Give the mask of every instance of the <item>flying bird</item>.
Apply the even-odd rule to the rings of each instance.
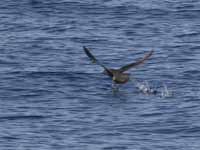
[[[140,59],[135,62],[131,63],[121,67],[121,68],[116,69],[108,68],[104,65],[98,60],[95,57],[90,51],[89,49],[84,46],[83,48],[86,54],[92,62],[97,64],[104,68],[104,73],[107,74],[111,79],[112,77],[112,81],[117,84],[122,84],[128,82],[130,78],[130,74],[129,74],[125,72],[132,68],[144,63],[144,61],[148,59],[153,53],[153,50],[152,50],[144,55],[144,57]]]

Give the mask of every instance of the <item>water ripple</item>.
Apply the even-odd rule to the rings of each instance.
[[[196,1],[176,0],[172,1],[168,0],[164,1],[148,0],[135,1],[125,0],[102,0],[98,1],[88,0],[82,1],[62,0],[58,1],[26,0],[17,1],[5,0],[0,2],[0,97],[0,132],[0,149],[40,149],[44,150],[59,149],[81,150],[108,149],[122,150],[129,149],[153,149],[157,150],[164,149],[199,149],[199,115],[200,93],[199,50],[200,46],[199,13],[200,2]],[[119,67],[142,57],[145,52],[154,49],[154,55],[143,64],[129,71],[133,80],[125,85],[121,85],[118,92],[114,92],[111,87],[112,82],[110,78],[102,74],[103,69],[99,66],[91,64],[83,50],[83,46],[89,47],[97,58],[101,60],[107,67]],[[157,94],[145,92],[146,88],[148,92],[152,89],[157,90]]]

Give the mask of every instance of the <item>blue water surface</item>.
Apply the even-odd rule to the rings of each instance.
[[[139,150],[200,150],[200,145],[200,12],[200,0],[98,0],[19,0],[0,0],[0,150],[7,150]],[[112,82],[107,76],[103,75],[101,67],[90,63],[81,46],[86,46],[90,48],[96,57],[109,67],[118,67],[134,61],[144,55],[144,53],[153,49],[154,53],[152,57],[142,65],[129,71],[132,78],[141,82],[145,81],[159,91],[156,95],[141,93],[135,85],[135,80],[121,86],[118,91],[113,92],[111,86]],[[172,94],[166,97],[161,95],[164,84]]]

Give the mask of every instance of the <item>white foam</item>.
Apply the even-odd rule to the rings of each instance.
[[[163,84],[163,89],[161,91],[161,97],[171,97],[172,95],[172,91],[169,90],[166,84]]]

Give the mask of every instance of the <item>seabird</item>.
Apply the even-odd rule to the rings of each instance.
[[[122,84],[127,82],[130,78],[130,74],[126,73],[124,73],[133,67],[135,67],[141,64],[151,56],[153,52],[153,50],[149,51],[151,52],[146,53],[144,57],[135,62],[128,64],[120,68],[116,69],[108,68],[95,58],[93,54],[91,54],[90,50],[84,46],[83,48],[86,54],[90,59],[92,62],[97,64],[104,68],[104,73],[108,75],[108,76],[112,78],[112,81],[114,81],[114,83],[118,84]]]

